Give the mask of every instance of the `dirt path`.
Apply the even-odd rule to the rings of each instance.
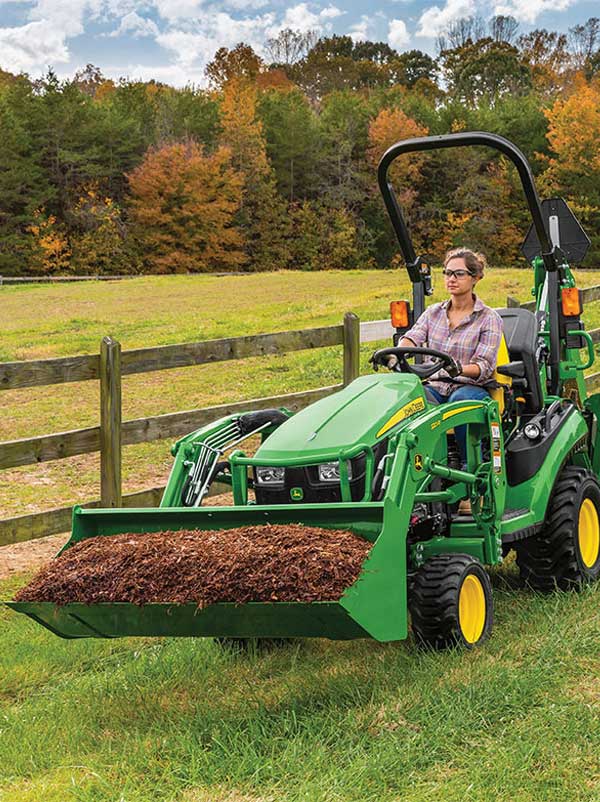
[[[22,543],[0,547],[0,580],[8,578],[14,575],[39,569],[45,563],[52,559],[69,537],[69,533],[61,534]]]
[[[17,544],[0,547],[0,580],[8,578],[14,575],[37,570],[45,563],[52,559],[69,537],[70,533],[61,534]],[[207,498],[204,503],[208,506],[230,505],[232,500],[230,494],[222,494]]]

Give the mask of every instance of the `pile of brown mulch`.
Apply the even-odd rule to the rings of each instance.
[[[347,531],[288,524],[252,526],[216,531],[190,530],[99,536],[74,545],[44,568],[16,597],[16,601],[46,601],[62,604],[70,603],[128,602],[140,605],[147,603],[195,603],[202,607],[216,602],[283,601],[304,602],[338,600],[345,589],[357,579],[372,544]]]

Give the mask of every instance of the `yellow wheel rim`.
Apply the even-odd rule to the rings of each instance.
[[[578,539],[580,552],[584,565],[588,568],[592,568],[597,561],[600,551],[600,527],[598,513],[594,504],[591,499],[585,498],[579,510],[578,532]]]
[[[485,624],[487,606],[483,586],[480,580],[474,574],[469,574],[464,580],[461,587],[459,597],[459,624],[463,636],[468,643],[473,644],[477,642],[482,635]]]

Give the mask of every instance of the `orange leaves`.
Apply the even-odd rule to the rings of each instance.
[[[206,156],[201,147],[194,142],[169,145],[148,151],[142,164],[128,176],[131,195],[130,208],[137,238],[143,247],[148,267],[153,271],[166,273],[235,268],[245,260],[240,249],[242,244],[239,232],[231,225],[241,203],[242,178],[232,167],[230,150],[222,147],[212,154]]]
[[[230,148],[235,169],[242,171],[250,182],[268,173],[269,169],[262,125],[256,114],[257,92],[256,84],[242,78],[230,78],[225,85],[221,110],[222,131],[221,142]]]
[[[122,274],[137,272],[137,264],[133,254],[128,251],[125,234],[125,226],[121,218],[121,210],[114,200],[98,190],[97,186],[93,185],[83,192],[70,212],[73,232],[71,236],[72,255],[71,266],[74,272],[81,274],[97,273],[102,274]]]
[[[34,217],[35,222],[29,227],[29,232],[33,235],[34,243],[30,266],[33,272],[44,274],[58,274],[69,269],[69,262],[71,253],[67,239],[61,226],[57,224],[57,219],[53,215],[46,216],[43,210],[36,210]]]
[[[600,171],[600,153],[598,149],[598,142],[600,138],[600,85],[597,81],[589,84],[582,79],[577,79],[575,91],[566,100],[558,99],[551,108],[545,112],[549,125],[547,137],[552,150],[558,158],[550,160],[548,173],[546,178],[561,183],[562,176],[572,171],[587,173]]]
[[[383,153],[392,145],[400,140],[428,135],[428,129],[407,116],[401,109],[396,108],[390,109],[385,108],[381,111],[376,119],[372,121],[369,127],[369,145],[367,156],[371,164],[376,167]],[[424,157],[413,154],[404,157],[400,157],[391,168],[391,177],[400,182],[414,181],[417,177]]]
[[[458,245],[465,239],[465,228],[474,216],[474,212],[457,213],[450,211],[445,213],[444,219],[435,227],[429,248],[432,254],[439,258],[449,249]]]
[[[600,218],[600,153],[597,146],[600,136],[600,83],[598,79],[588,83],[580,76],[576,76],[572,94],[558,100],[545,113],[549,123],[547,137],[554,156],[545,159],[547,166],[541,182],[545,193],[549,195],[562,195],[569,203],[592,238],[593,247],[597,248],[598,222]]]

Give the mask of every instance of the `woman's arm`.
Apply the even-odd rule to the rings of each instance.
[[[498,352],[503,332],[501,317],[495,313],[489,314],[485,324],[481,329],[477,346],[468,365],[464,366],[462,375],[476,379],[479,383],[483,383],[491,378],[496,369]],[[469,368],[469,373],[465,372]]]
[[[438,304],[426,308],[416,322],[402,337],[398,344],[401,347],[422,347],[427,342],[429,326],[429,320],[433,310]]]

